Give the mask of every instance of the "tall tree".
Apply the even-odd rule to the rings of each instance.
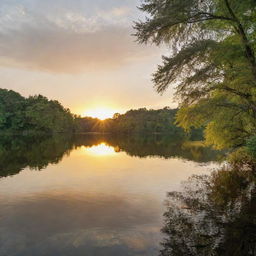
[[[163,93],[171,83],[176,86],[176,96],[180,104],[180,110],[177,115],[177,123],[185,128],[206,126],[206,139],[208,143],[220,148],[240,146],[245,143],[246,139],[256,133],[256,60],[255,55],[256,39],[256,0],[145,0],[139,9],[150,15],[146,19],[135,23],[136,35],[140,43],[150,43],[157,44],[166,43],[170,48],[171,56],[163,56],[163,62],[153,76],[154,85],[159,93]]]

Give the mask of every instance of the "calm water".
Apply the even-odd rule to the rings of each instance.
[[[66,255],[74,256],[109,255],[125,256],[130,255],[143,256],[158,255],[163,236],[160,230],[163,226],[163,215],[166,210],[165,200],[169,191],[180,190],[180,183],[193,174],[208,174],[215,165],[214,161],[219,157],[219,153],[209,150],[188,142],[182,143],[171,138],[158,136],[142,137],[126,137],[92,136],[75,137],[67,136],[56,136],[52,138],[37,138],[5,137],[0,139],[0,256],[20,255],[29,256],[45,255],[49,256]]]

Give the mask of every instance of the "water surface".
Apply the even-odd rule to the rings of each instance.
[[[71,136],[67,135],[50,137],[6,137],[0,138],[0,247],[0,256],[25,255],[45,255],[50,256],[63,255],[82,256],[101,255],[140,256],[158,255],[162,238],[161,228],[163,224],[163,216],[167,192],[180,189],[180,183],[193,174],[208,174],[215,165],[215,161],[220,154],[192,143],[178,141],[173,138],[158,136],[132,136],[120,137],[83,135],[85,136]]]

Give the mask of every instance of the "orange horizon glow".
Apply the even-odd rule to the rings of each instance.
[[[111,107],[107,107],[108,106],[104,107],[98,107],[86,110],[83,114],[83,116],[97,118],[101,120],[105,120],[106,119],[111,118],[115,115],[114,114],[118,112],[117,110]]]

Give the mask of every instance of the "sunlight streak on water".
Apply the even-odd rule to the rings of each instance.
[[[86,154],[88,154],[92,156],[98,156],[96,157],[107,156],[112,156],[117,154],[117,153],[114,148],[108,145],[104,142],[103,142],[99,144],[99,145],[91,147],[86,147],[84,146],[82,147]]]

